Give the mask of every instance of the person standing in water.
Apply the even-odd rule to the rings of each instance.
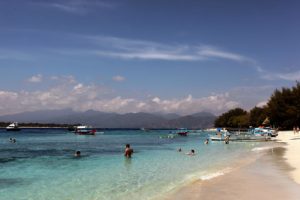
[[[132,152],[133,154],[133,150],[134,149],[130,148],[130,144],[126,144],[125,151],[124,152],[124,156],[127,158],[131,158]]]
[[[224,140],[225,142],[225,144],[229,144],[229,136],[227,135]]]
[[[204,144],[208,144],[209,143],[209,139],[206,139],[204,143]]]

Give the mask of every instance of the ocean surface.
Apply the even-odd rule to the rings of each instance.
[[[22,131],[13,133],[0,130],[0,200],[97,200],[108,199],[115,200],[120,199],[124,200],[161,199],[171,191],[195,180],[206,180],[221,175],[232,168],[236,160],[245,158],[256,150],[268,146],[271,142],[230,142],[229,146],[221,142],[211,142],[205,146],[204,141],[208,136],[208,132],[195,132],[186,137],[166,138],[170,130],[136,131],[123,130],[105,131],[94,136],[77,135],[62,129],[23,129]],[[130,143],[135,152],[130,160],[123,157],[125,143]],[[75,150],[80,150],[82,155],[80,158],[74,158]],[[192,156],[185,155],[192,149],[196,150],[196,155]],[[12,144],[9,140],[11,137],[16,138],[17,142]],[[178,148],[182,148],[182,152],[177,152]]]

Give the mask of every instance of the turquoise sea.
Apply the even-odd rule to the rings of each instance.
[[[230,142],[229,146],[221,142],[211,142],[205,146],[204,141],[208,136],[207,132],[192,133],[186,137],[177,137],[170,139],[161,137],[169,134],[170,130],[155,130],[147,132],[134,130],[108,130],[93,136],[76,135],[63,129],[26,129],[14,133],[0,130],[0,200],[97,200],[108,199],[115,200],[120,199],[124,200],[161,199],[171,191],[195,180],[205,180],[222,174],[229,170],[237,160],[247,157],[255,149],[269,144],[264,143],[244,142]],[[131,159],[126,159],[123,155],[125,143],[130,143],[135,152]],[[78,158],[73,157],[75,150],[81,150],[82,157]],[[195,148],[196,156],[190,156],[185,154]],[[12,144],[9,140],[10,137],[16,138],[17,142]],[[177,152],[178,148],[182,148],[182,152]]]

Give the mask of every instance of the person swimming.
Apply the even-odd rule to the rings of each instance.
[[[126,158],[131,158],[132,152],[133,154],[133,150],[134,149],[130,148],[130,144],[126,144],[125,148],[124,155]]]
[[[181,152],[183,150],[180,148],[176,151]]]
[[[81,152],[80,151],[76,151],[74,155],[76,157],[80,157],[81,156]]]
[[[15,138],[11,138],[9,139],[11,143],[16,143],[16,139]]]
[[[192,150],[188,153],[186,154],[191,156],[195,155],[195,150],[194,149],[190,149]]]

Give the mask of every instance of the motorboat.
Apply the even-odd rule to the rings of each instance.
[[[190,133],[189,132],[187,128],[179,128],[176,132],[177,135],[182,136],[186,136]]]
[[[269,136],[258,136],[250,134],[243,134],[239,135],[231,135],[229,138],[230,141],[267,141],[271,140],[271,137]],[[210,140],[213,141],[225,141],[226,136],[220,135],[222,136],[210,136]]]
[[[95,129],[90,128],[92,127],[86,126],[76,126],[75,129],[74,133],[80,135],[96,135],[97,130]]]
[[[258,135],[256,136],[263,135],[267,135],[271,137],[277,137],[278,135],[278,131],[273,129],[269,127],[257,127],[259,128],[254,128],[253,130],[253,134]]]
[[[189,132],[187,131],[181,131],[176,133],[180,136],[187,136]]]
[[[20,131],[21,129],[19,127],[17,122],[14,122],[12,123],[6,127],[6,130],[9,131]]]
[[[274,136],[276,134],[274,133],[261,128],[254,128],[256,129],[251,129],[245,132],[239,132],[241,131],[235,132],[231,132],[221,133],[219,132],[215,135],[211,135],[210,138],[213,141],[224,141],[227,136],[229,136],[229,140],[232,141],[267,141],[271,140],[272,134],[271,136],[271,132]]]

